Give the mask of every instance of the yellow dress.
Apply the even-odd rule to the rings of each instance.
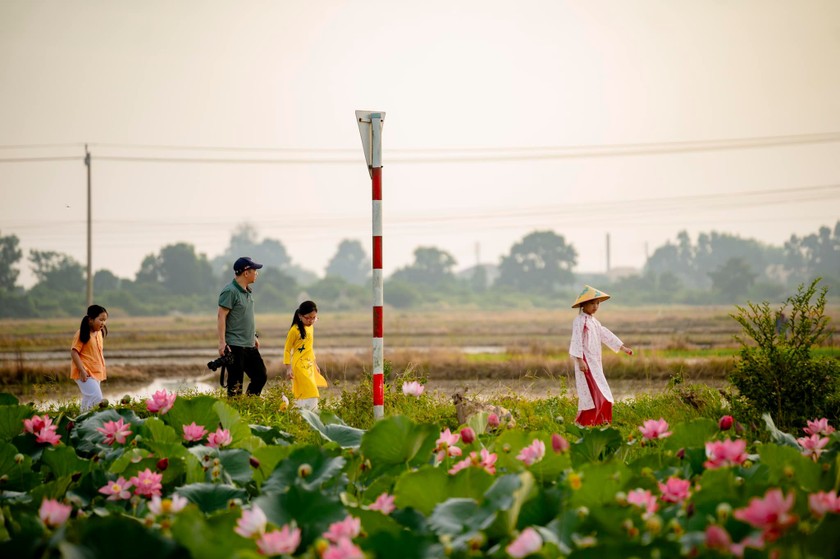
[[[292,382],[293,396],[297,399],[316,398],[321,396],[317,387],[324,387],[328,386],[326,379],[319,373],[315,363],[314,344],[314,328],[310,326],[304,326],[306,337],[302,339],[297,325],[293,325],[288,332],[284,352],[284,365],[292,364]]]

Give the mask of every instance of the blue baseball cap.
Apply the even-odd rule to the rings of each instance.
[[[233,266],[234,273],[238,275],[245,271],[249,269],[261,269],[263,265],[255,262],[252,258],[248,257],[239,257],[235,262]]]

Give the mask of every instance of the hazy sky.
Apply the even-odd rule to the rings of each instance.
[[[384,265],[386,274],[411,262],[416,246],[436,246],[456,256],[459,269],[498,258],[534,229],[553,229],[580,251],[578,271],[604,271],[607,233],[611,237],[611,265],[641,267],[646,255],[684,229],[692,233],[717,230],[780,245],[792,234],[809,234],[840,219],[840,1],[793,0],[429,1],[55,1],[3,0],[0,11],[0,235],[17,234],[23,249],[58,250],[85,262],[86,176],[83,145],[92,145],[94,267],[133,278],[144,256],[181,240],[212,257],[223,251],[235,225],[248,221],[264,236],[282,240],[295,263],[321,274],[342,239],[360,239],[370,252],[372,194],[353,110],[373,109],[387,112],[383,133]],[[25,260],[20,282],[32,285]]]

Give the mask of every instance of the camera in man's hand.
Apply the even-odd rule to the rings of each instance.
[[[210,370],[215,371],[221,367],[228,367],[234,363],[233,353],[227,352],[223,355],[218,358],[207,363],[207,366]]]

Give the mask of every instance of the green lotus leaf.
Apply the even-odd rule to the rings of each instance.
[[[343,457],[333,455],[327,451],[315,446],[309,446],[296,449],[284,460],[279,465],[264,482],[261,489],[264,494],[285,492],[291,486],[299,486],[308,491],[322,490],[335,486],[337,481],[343,479],[343,469],[345,461]]]
[[[211,396],[204,395],[191,398],[177,398],[169,411],[161,417],[164,422],[174,428],[179,437],[183,435],[183,425],[191,425],[194,421],[197,425],[204,427],[208,432],[214,432],[219,428],[220,418],[214,407],[218,400]]]
[[[581,465],[602,461],[611,458],[623,443],[623,439],[619,431],[613,428],[594,428],[584,430],[581,438],[578,442],[571,444],[571,460],[574,467],[578,469]]]
[[[0,406],[15,406],[19,404],[18,398],[11,394],[3,392],[0,392]]]
[[[779,485],[787,483],[791,478],[803,489],[808,492],[815,492],[822,489],[821,479],[822,473],[821,465],[802,455],[799,450],[787,446],[767,445],[761,445],[758,451],[762,464],[769,468],[770,476],[770,484]]]
[[[231,500],[235,499],[244,502],[248,500],[248,493],[244,490],[230,485],[209,483],[195,483],[178,487],[175,491],[179,495],[186,498],[191,502],[197,505],[204,513],[208,513],[227,508]]]
[[[378,421],[362,438],[361,447],[363,455],[372,462],[373,467],[370,476],[374,477],[381,474],[394,466],[415,467],[429,463],[439,434],[437,426],[430,424],[416,424],[406,417],[402,416],[395,416]]]
[[[24,431],[23,419],[28,419],[34,415],[42,415],[32,408],[28,406],[23,406],[11,404],[0,405],[0,441],[7,442]]]
[[[320,433],[323,438],[338,444],[343,448],[358,448],[365,432],[362,430],[348,426],[339,420],[336,422],[337,416],[322,411],[321,415],[310,410],[302,409],[300,411],[301,415],[307,423]]]
[[[53,475],[57,478],[68,476],[78,473],[83,475],[88,473],[90,466],[90,461],[79,458],[76,454],[73,448],[62,445],[45,449],[41,457],[41,461],[44,465],[48,466]]]
[[[485,529],[490,526],[495,518],[495,511],[482,508],[476,500],[461,498],[451,498],[436,506],[428,520],[430,528],[440,536],[448,535],[453,536],[472,533]]]
[[[151,441],[162,443],[176,443],[180,444],[182,439],[182,435],[176,433],[175,429],[169,425],[165,424],[162,420],[157,417],[151,417],[146,419],[140,431],[143,437]]]
[[[259,489],[265,481],[271,474],[279,463],[287,458],[294,449],[290,446],[276,446],[270,445],[255,450],[252,454],[252,458],[256,461],[256,468],[253,462],[250,467],[254,468],[253,478]]]
[[[285,493],[265,494],[254,500],[254,504],[261,508],[270,522],[279,528],[294,521],[301,530],[301,549],[306,547],[328,530],[330,524],[343,520],[348,514],[337,495],[326,494],[319,491],[310,491],[293,484]]]
[[[47,483],[43,483],[31,488],[29,492],[33,502],[40,504],[43,499],[55,499],[59,500],[63,499],[73,481],[69,475],[64,477],[59,478]]]
[[[570,505],[576,507],[582,506],[593,507],[614,502],[616,492],[625,489],[626,483],[631,476],[631,472],[624,464],[616,462],[602,463],[598,461],[581,466],[578,470],[578,474],[583,478],[580,489],[572,491],[570,498]]]
[[[261,557],[258,553],[254,540],[243,538],[234,532],[237,521],[241,514],[239,510],[232,510],[207,516],[197,509],[189,507],[176,515],[171,530],[174,539],[189,551],[191,557],[212,558],[230,558]]]
[[[436,537],[425,537],[415,532],[404,530],[398,533],[384,532],[373,533],[367,538],[362,541],[361,546],[363,550],[377,557],[392,557],[395,550],[399,550],[399,559],[438,559],[446,556],[442,545],[438,542]]]
[[[219,452],[219,457],[223,470],[223,475],[240,485],[244,485],[251,481],[253,477],[253,469],[250,464],[250,453],[242,449],[224,449]]]
[[[677,424],[671,427],[672,435],[665,439],[662,444],[662,449],[676,451],[682,449],[705,448],[705,443],[713,438],[715,434],[719,432],[719,428],[715,422],[707,418],[699,418],[691,421]]]
[[[127,516],[111,515],[102,517],[92,516],[81,522],[75,522],[68,534],[68,540],[76,542],[82,553],[81,557],[115,557],[115,550],[119,550],[118,554],[121,559],[172,559],[185,556],[185,551],[173,540],[164,536],[160,531],[147,528],[141,523]]]
[[[294,437],[290,434],[276,427],[272,427],[260,425],[249,425],[252,434],[260,438],[268,445],[275,445],[282,446],[289,445],[294,443]]]
[[[0,442],[0,476],[8,476],[6,482],[3,486],[3,492],[8,491],[26,491],[39,483],[40,477],[38,473],[34,472],[32,468],[33,462],[32,458],[25,454],[20,453],[17,447],[5,442]]]
[[[431,514],[435,507],[440,503],[451,497],[466,498],[477,501],[481,499],[486,491],[493,485],[494,478],[483,469],[472,467],[461,470],[454,475],[449,475],[445,469],[429,466],[425,466],[417,470],[405,472],[398,478],[394,491],[396,506],[403,508],[412,507],[427,515]]]

